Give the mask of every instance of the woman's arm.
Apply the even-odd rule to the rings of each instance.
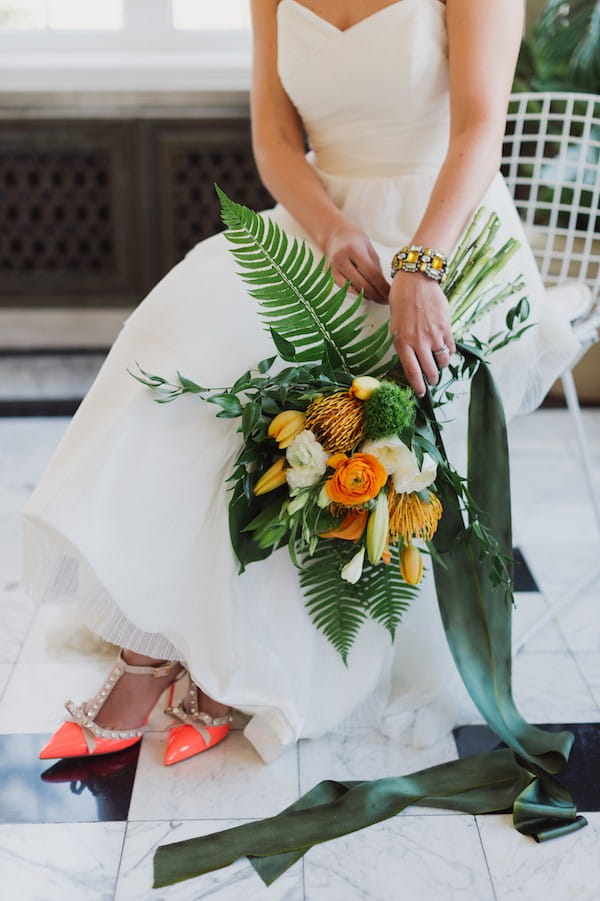
[[[449,148],[433,189],[423,218],[413,237],[413,242],[448,252],[455,244],[499,168],[507,108],[522,31],[524,0],[446,0],[449,53],[451,122]],[[390,291],[391,326],[396,335],[395,345],[407,376],[416,393],[421,396],[425,391],[424,377],[434,385],[439,377],[438,365],[447,365],[449,357],[431,353],[446,344],[454,352],[447,302],[439,286],[425,275],[400,272],[394,277]]]
[[[251,106],[253,151],[262,180],[274,197],[284,205],[326,254],[339,285],[348,280],[358,292],[361,288],[370,299],[386,303],[389,287],[382,273],[377,255],[366,235],[346,220],[330,198],[314,169],[305,159],[304,132],[299,115],[281,84],[277,69],[277,26],[276,17],[279,0],[252,0],[253,44],[253,66]]]

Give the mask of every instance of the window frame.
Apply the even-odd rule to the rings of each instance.
[[[89,31],[0,29],[0,77],[4,90],[51,90],[108,88],[112,90],[150,89],[243,90],[248,89],[251,60],[251,37],[249,29],[177,30],[171,26],[171,0],[124,0],[124,25],[122,29]]]

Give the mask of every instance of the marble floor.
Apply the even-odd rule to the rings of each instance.
[[[167,889],[151,889],[152,853],[159,844],[207,833],[278,812],[323,777],[351,779],[406,772],[458,756],[451,735],[425,751],[413,749],[409,739],[392,741],[364,725],[338,731],[316,741],[305,741],[266,767],[238,729],[209,753],[167,770],[160,764],[166,725],[164,714],[154,714],[140,749],[94,762],[93,768],[67,761],[51,767],[37,760],[36,749],[62,718],[62,700],[74,694],[78,700],[94,693],[109,663],[105,652],[57,645],[56,636],[66,628],[64,613],[49,604],[36,609],[19,585],[19,512],[67,425],[68,418],[0,418],[0,844],[0,896],[26,901],[192,901],[213,897],[223,901],[397,901],[597,901],[600,897],[600,810],[588,812],[589,828],[541,846],[513,831],[509,815],[472,816],[417,807],[367,830],[315,847],[268,890],[247,862]],[[511,426],[515,539],[534,580],[521,582],[515,615],[515,695],[523,714],[536,723],[600,723],[600,539],[579,466],[575,439],[565,410],[541,410]],[[600,490],[600,411],[585,411],[585,420]],[[552,604],[567,595],[570,602],[521,648],[519,641]]]

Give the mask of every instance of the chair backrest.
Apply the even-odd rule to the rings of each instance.
[[[502,170],[521,217],[544,281],[548,285],[574,280],[583,281],[591,288],[594,299],[600,301],[600,96],[580,93],[545,92],[512,94],[510,101],[503,151]]]

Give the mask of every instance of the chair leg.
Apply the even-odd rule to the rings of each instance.
[[[582,464],[588,488],[590,500],[593,507],[597,524],[600,532],[600,504],[594,480],[591,460],[586,436],[584,430],[580,407],[572,371],[568,369],[561,378],[566,401],[576,433]]]

